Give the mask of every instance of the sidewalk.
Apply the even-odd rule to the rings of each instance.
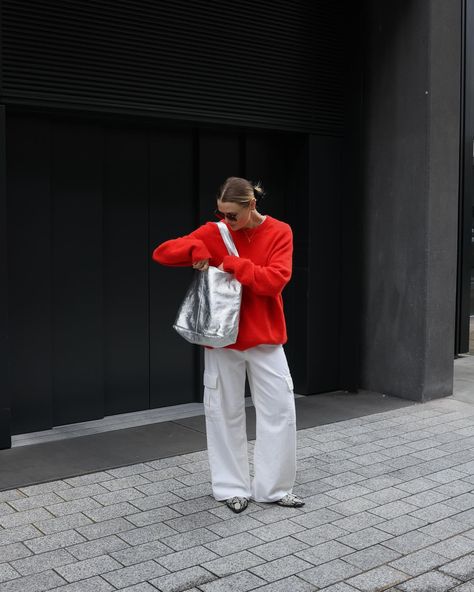
[[[463,401],[452,397],[298,431],[298,473],[295,491],[307,502],[300,510],[253,502],[238,516],[211,497],[206,450],[22,488],[0,492],[0,592],[39,592],[49,590],[65,592],[106,592],[118,589],[130,592],[216,592],[220,591],[299,592],[403,591],[408,592],[474,592],[474,395],[468,386],[473,360],[464,358],[456,362],[462,371]]]

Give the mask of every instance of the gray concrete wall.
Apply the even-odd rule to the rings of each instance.
[[[363,174],[363,235],[361,375],[361,387],[419,401],[450,395],[452,391],[454,346],[459,164],[460,72],[461,48],[461,0],[370,0],[366,5],[366,39],[363,90],[364,167]]]

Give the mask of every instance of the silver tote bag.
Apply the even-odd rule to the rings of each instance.
[[[235,279],[234,275],[211,266],[205,271],[196,271],[191,284],[180,307],[173,327],[184,339],[194,344],[219,348],[228,346],[236,342],[238,336],[242,287],[241,283]],[[224,242],[230,255],[239,256],[227,226],[222,221],[217,224]]]

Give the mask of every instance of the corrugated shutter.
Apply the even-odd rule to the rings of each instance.
[[[341,135],[343,122],[342,21],[342,0],[315,0],[311,2],[291,0],[202,0],[2,0],[2,103],[154,115],[158,117],[224,123]]]

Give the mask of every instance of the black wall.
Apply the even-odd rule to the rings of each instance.
[[[361,337],[361,387],[416,400],[426,400],[452,394],[454,343],[459,154],[460,91],[461,77],[461,0],[450,2],[367,2],[365,8],[363,94],[364,164],[363,173],[363,253]]]
[[[290,338],[287,349],[298,393],[308,394],[340,388],[339,348],[340,238],[340,140],[306,135],[197,128],[166,129],[63,117],[11,114],[7,119],[8,320],[12,426],[13,433],[34,431],[108,415],[201,400],[201,352],[181,339],[170,327],[190,279],[191,270],[162,267],[151,260],[152,249],[164,240],[185,234],[212,217],[216,190],[226,177],[235,174],[262,180],[268,194],[261,211],[289,221],[295,229],[294,278],[284,293]]]

